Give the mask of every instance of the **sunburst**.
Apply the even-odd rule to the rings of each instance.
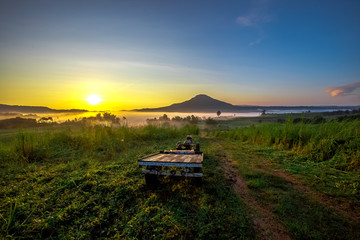
[[[91,96],[90,94],[86,100],[92,105],[96,105],[102,101],[101,97],[99,95],[93,94]]]

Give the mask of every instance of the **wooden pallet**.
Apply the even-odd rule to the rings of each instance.
[[[158,153],[147,156],[138,160],[139,167],[146,167],[146,169],[142,169],[143,173],[147,176],[152,176],[157,177],[154,175],[161,176],[159,175],[166,176],[187,177],[200,178],[204,175],[201,172],[203,161],[203,152],[196,152],[193,150],[170,150],[168,151],[162,151]]]
[[[155,166],[178,167],[202,167],[203,158],[203,154],[202,153],[198,153],[192,150],[171,150],[169,151],[163,151],[159,153],[153,154],[149,156],[142,158],[138,160],[138,164],[141,166]]]
[[[176,172],[172,173],[171,171],[162,171],[152,170],[142,169],[142,172],[146,174],[151,174],[160,176],[168,176],[185,177],[202,177],[203,175],[203,173],[194,173],[180,172]]]

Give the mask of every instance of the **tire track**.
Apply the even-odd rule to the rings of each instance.
[[[287,231],[285,227],[281,224],[273,213],[271,209],[257,202],[255,198],[251,196],[248,188],[244,179],[239,175],[237,170],[235,166],[233,165],[232,160],[223,150],[219,152],[222,153],[217,156],[220,157],[225,177],[232,187],[237,195],[241,197],[244,201],[250,208],[257,239],[262,239],[269,240],[278,239],[287,240],[291,238]],[[219,145],[217,149],[222,149]]]
[[[301,192],[305,194],[308,198],[316,201],[338,213],[350,219],[354,222],[360,223],[360,209],[358,209],[350,203],[339,200],[333,199],[325,194],[320,193],[313,190],[308,186],[304,185],[295,178],[289,174],[282,170],[273,168],[272,164],[263,158],[256,155],[253,155],[256,160],[261,163],[258,168],[254,167],[253,169],[279,177],[283,179],[292,185],[292,187]]]

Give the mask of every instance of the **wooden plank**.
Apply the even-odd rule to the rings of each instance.
[[[138,160],[138,164],[141,166],[167,166],[190,167],[202,167],[203,158],[203,154],[198,154],[191,150],[177,150],[175,151],[167,151],[167,153],[158,153],[147,156]]]
[[[167,150],[169,151],[164,151],[164,153],[177,154],[195,154],[195,151],[193,150]]]
[[[169,172],[168,171],[160,172],[152,170],[150,170],[142,169],[143,173],[147,174],[158,175],[173,176],[182,177],[202,177],[203,175],[203,173],[185,173],[184,176],[180,174],[182,173],[180,172],[176,171],[175,175],[173,175]]]
[[[139,159],[139,163],[141,161],[149,161],[153,162],[157,161],[162,162],[202,162],[202,155],[179,155],[157,154],[158,155],[151,156],[147,158]]]
[[[156,162],[144,161],[140,161],[137,163],[141,166],[159,166],[176,167],[202,167],[202,163],[194,163],[176,162]]]
[[[150,155],[149,155],[139,159],[138,161],[143,161],[141,160],[146,159],[159,154],[161,153],[155,153]]]

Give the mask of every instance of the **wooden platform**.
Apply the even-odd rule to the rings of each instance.
[[[172,176],[181,177],[179,176],[186,177],[202,177],[203,175],[203,173],[190,173],[182,172],[184,173],[178,172],[172,173],[169,171],[162,171],[150,170],[142,169],[142,172],[146,174],[159,175],[168,176]]]
[[[165,151],[145,157],[138,160],[138,164],[144,166],[167,166],[172,167],[170,166],[179,167],[202,167],[203,158],[203,154],[201,153],[197,153],[192,150],[171,150],[169,151]]]

